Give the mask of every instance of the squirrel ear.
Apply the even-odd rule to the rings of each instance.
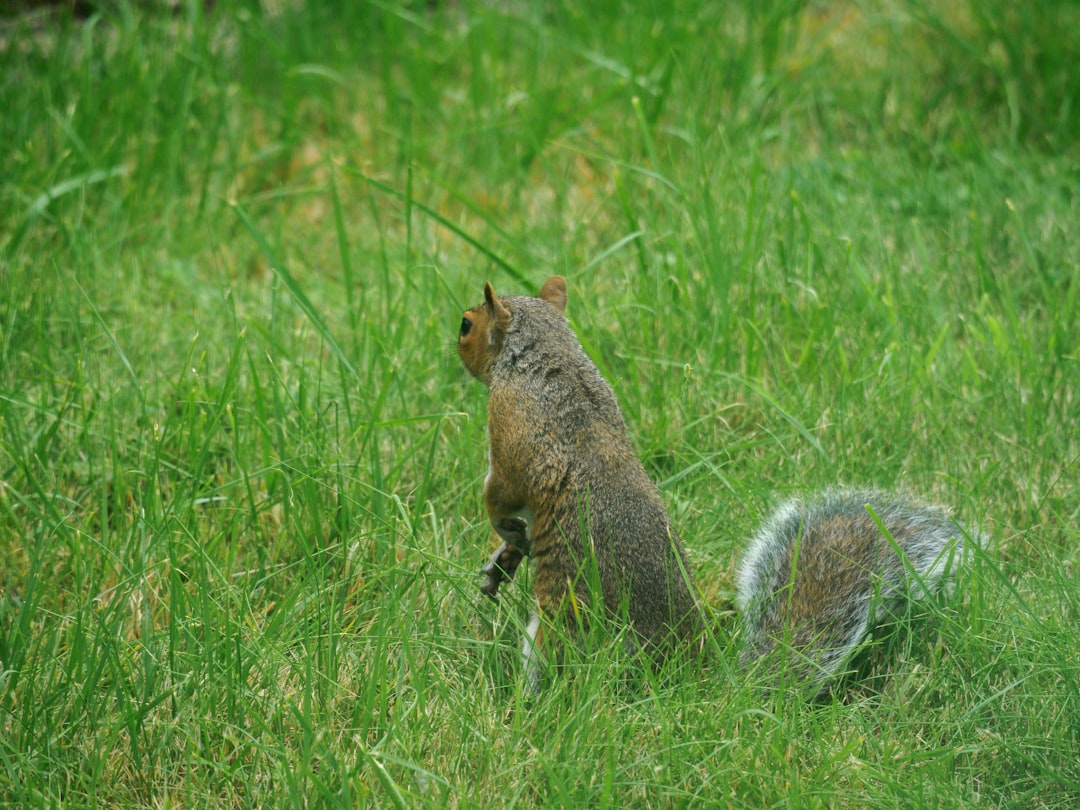
[[[496,328],[504,331],[508,328],[510,321],[510,312],[495,293],[494,289],[490,282],[487,282],[485,286],[485,303],[494,321]]]
[[[538,297],[554,306],[560,313],[564,313],[567,300],[567,293],[565,279],[561,276],[551,276],[544,284],[541,289]]]

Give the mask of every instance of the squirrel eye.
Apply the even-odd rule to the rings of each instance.
[[[463,317],[461,323],[459,337],[463,338],[467,336],[471,330],[472,326],[472,321],[467,317]]]

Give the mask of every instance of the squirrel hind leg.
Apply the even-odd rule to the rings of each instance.
[[[538,612],[534,612],[526,628],[523,640],[522,657],[522,663],[527,692],[532,695],[538,695],[542,690],[546,661],[539,648],[542,643],[542,635],[541,618]]]

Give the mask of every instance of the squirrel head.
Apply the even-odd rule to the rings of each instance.
[[[504,339],[513,319],[512,309],[497,296],[491,283],[487,281],[484,291],[484,304],[466,311],[463,315],[460,327],[457,348],[462,361],[471,374],[485,384],[489,384],[492,365],[502,347]],[[567,300],[566,282],[562,276],[552,276],[544,283],[537,298],[553,306],[560,314],[564,313]]]

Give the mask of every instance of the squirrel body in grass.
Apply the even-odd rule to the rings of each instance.
[[[501,581],[512,578],[525,555],[533,559],[536,608],[525,635],[523,658],[530,686],[539,688],[545,664],[557,646],[547,622],[560,622],[570,630],[582,604],[601,605],[607,615],[628,620],[632,641],[658,662],[675,653],[693,650],[702,644],[704,621],[687,555],[655,485],[636,456],[613,391],[581,347],[564,316],[567,296],[564,278],[553,275],[536,296],[498,297],[489,282],[484,289],[484,303],[463,313],[457,350],[468,371],[488,387],[489,469],[483,489],[490,524],[503,542],[483,570],[482,592],[494,598]],[[746,645],[740,661],[746,665],[781,648],[794,653],[791,670],[802,685],[816,694],[827,689],[878,619],[910,597],[932,592],[964,548],[964,534],[942,509],[871,491],[829,490],[815,500],[784,504],[754,537],[739,572],[737,597]]]
[[[701,619],[686,554],[670,522],[658,490],[638,460],[612,390],[581,347],[564,316],[566,288],[562,277],[551,277],[536,298],[519,296],[500,299],[488,283],[484,304],[464,313],[457,348],[466,368],[488,387],[489,471],[483,489],[489,520],[504,544],[489,562],[484,590],[493,597],[501,579],[512,577],[524,555],[532,556],[537,610],[528,628],[524,656],[529,679],[535,687],[554,646],[541,619],[570,621],[582,605],[595,605],[616,616],[624,607],[636,641],[662,660],[669,651],[691,644],[701,633]],[[598,582],[600,593],[589,592]]]

